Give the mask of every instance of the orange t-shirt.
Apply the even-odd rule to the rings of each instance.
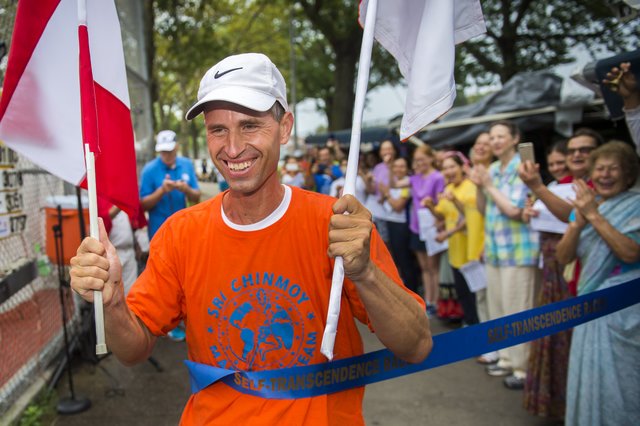
[[[224,222],[221,212],[222,193],[211,200],[176,213],[167,220],[152,240],[149,262],[128,296],[127,303],[154,335],[163,335],[185,320],[189,360],[227,369],[249,371],[274,369],[327,362],[320,350],[330,292],[333,262],[327,255],[329,221],[335,199],[292,187],[290,202],[283,215],[275,223],[258,230],[234,229]],[[182,414],[181,425],[273,425],[277,424],[350,425],[364,424],[362,416],[363,387],[321,396],[291,400],[266,399],[241,393],[219,382],[191,396]],[[335,348],[335,360],[363,354],[363,346],[354,318],[368,324],[368,317],[354,284],[347,279],[344,284]],[[375,230],[371,242],[371,257],[378,266],[400,286],[401,281],[391,257]]]

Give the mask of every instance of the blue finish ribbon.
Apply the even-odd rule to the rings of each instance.
[[[410,364],[399,359],[386,349],[332,362],[273,370],[244,372],[229,370],[189,361],[184,361],[190,371],[192,393],[196,393],[210,385],[220,381],[243,393],[273,399],[291,399],[311,397],[340,391],[373,383],[456,362],[485,353],[524,343],[574,327],[628,307],[640,302],[640,278],[567,300],[543,306],[479,324],[434,336],[432,352],[426,360],[418,364]]]

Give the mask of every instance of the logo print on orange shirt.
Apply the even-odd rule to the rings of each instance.
[[[265,280],[260,286],[241,287],[232,285],[232,290],[237,293],[225,301],[220,310],[220,316],[217,325],[217,342],[220,346],[215,345],[210,348],[220,367],[247,371],[280,368],[296,365],[306,364],[312,359],[316,349],[316,332],[312,332],[306,321],[314,317],[312,312],[301,312],[301,301],[308,301],[308,297],[298,297],[299,285],[288,286],[289,280],[277,280],[274,286],[270,285],[273,281]],[[303,307],[310,307],[311,303],[303,303]]]

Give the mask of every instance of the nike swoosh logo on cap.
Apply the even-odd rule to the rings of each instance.
[[[243,69],[243,67],[237,67],[239,68],[234,68],[227,70],[223,72],[217,71],[214,76],[214,79],[217,79],[233,71]]]

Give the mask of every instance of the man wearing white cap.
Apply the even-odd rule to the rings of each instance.
[[[189,120],[203,112],[209,153],[231,188],[208,201],[171,216],[152,241],[149,263],[124,302],[121,289],[119,262],[103,231],[100,242],[87,238],[72,261],[72,288],[90,302],[93,288],[103,290],[108,344],[121,361],[129,364],[145,360],[156,340],[182,320],[186,321],[189,360],[221,369],[251,371],[268,370],[327,362],[319,350],[326,319],[334,257],[343,256],[346,276],[334,352],[337,360],[362,354],[363,346],[354,318],[371,326],[383,344],[406,362],[421,362],[433,346],[422,299],[404,287],[389,254],[371,222],[371,215],[352,195],[336,199],[280,184],[277,169],[280,149],[289,139],[294,119],[287,105],[284,79],[268,58],[261,54],[243,54],[225,58],[207,72],[201,82],[197,103],[186,113]],[[265,399],[240,392],[217,381],[192,395],[183,412],[181,424],[273,424],[362,425],[362,387],[311,397],[287,400]]]
[[[149,212],[149,218],[148,231],[150,240],[168,217],[187,206],[187,200],[196,204],[200,199],[201,194],[192,162],[188,159],[177,155],[177,148],[176,133],[170,130],[164,130],[157,133],[155,151],[160,155],[145,165],[141,174],[140,194],[142,207]]]

